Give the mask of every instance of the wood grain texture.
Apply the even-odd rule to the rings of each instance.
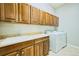
[[[54,18],[54,26],[58,26],[59,24],[59,18],[57,16],[53,16]]]
[[[46,19],[45,23],[46,25],[50,25],[50,17],[49,13],[46,13]]]
[[[0,5],[0,21],[1,19],[1,3]]]
[[[20,56],[17,51],[15,51],[13,52],[6,55],[7,56]]]
[[[25,3],[20,3],[18,4],[19,8],[18,6],[19,11],[18,9],[19,12],[18,13],[19,18],[19,22],[23,23],[30,24],[30,5],[29,5]]]
[[[38,42],[40,43],[36,43],[35,46],[35,56],[43,56],[43,42]]]
[[[18,5],[15,3],[4,3],[4,11],[5,21],[11,21],[16,22],[18,15],[17,16],[18,12]]]
[[[21,50],[22,52],[21,56],[34,56],[34,46],[30,46],[25,48],[24,48]]]
[[[26,24],[30,24],[41,25],[56,26],[60,25],[59,24],[59,18],[58,17],[47,12],[45,12],[39,9],[34,7],[31,5],[24,3],[3,3],[1,4],[0,2],[0,9],[1,13],[0,11],[0,17],[2,21],[4,21],[8,22],[6,21],[11,22],[17,22]]]
[[[1,11],[0,14],[1,21],[4,21],[5,17],[4,16],[4,3],[0,3],[0,8],[1,6],[0,11]]]
[[[45,12],[41,10],[40,11],[40,23],[41,25],[45,25],[46,17],[46,12]]]
[[[48,36],[46,37],[39,38],[32,40],[23,42],[11,45],[9,45],[4,47],[0,47],[0,56],[39,56],[48,55],[49,49],[49,42],[48,44],[49,40],[49,37]]]
[[[15,44],[3,47],[0,47],[0,55],[6,55],[12,52],[22,49],[22,48],[30,46],[34,44],[34,41],[26,41],[24,42]]]
[[[40,24],[40,10],[36,8],[31,6],[31,24]]]

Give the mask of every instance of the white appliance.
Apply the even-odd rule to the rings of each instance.
[[[55,53],[56,53],[62,49],[63,48],[67,46],[67,33],[63,32],[59,32],[55,31],[53,32],[48,30],[47,32],[46,30],[46,34],[48,34],[50,39],[50,50],[51,50]]]

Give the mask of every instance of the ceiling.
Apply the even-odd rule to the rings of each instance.
[[[60,7],[64,6],[65,3],[50,3],[51,6],[55,9],[62,8]]]

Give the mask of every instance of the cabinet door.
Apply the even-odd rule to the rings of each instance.
[[[1,2],[0,4],[0,21],[1,19]]]
[[[46,13],[45,12],[40,10],[40,23],[41,25],[45,25],[46,17]]]
[[[39,24],[40,22],[40,18],[39,20],[40,16],[39,18],[40,13],[39,15],[40,11],[40,10],[36,8],[31,6],[31,24]]]
[[[19,56],[21,55],[17,52],[13,52],[6,55],[7,56]]]
[[[48,55],[49,51],[49,40],[48,39],[44,41],[43,44],[43,54],[44,56]]]
[[[49,13],[46,13],[46,25],[50,25],[50,17]]]
[[[50,24],[48,25],[54,26],[54,20],[53,15],[50,14]]]
[[[18,15],[19,13],[19,22],[24,23],[25,23],[29,24],[30,22],[30,5],[29,5],[25,3],[21,3],[17,4],[19,5],[18,9],[19,11]]]
[[[4,4],[2,3],[0,3],[0,19],[1,21],[4,20]]]
[[[58,26],[59,24],[59,18],[55,16],[53,16],[54,18],[54,26]]]
[[[35,45],[35,56],[43,56],[43,42],[41,42],[36,44]]]
[[[4,4],[2,3],[0,3],[0,19],[1,21],[4,20]]]
[[[25,56],[34,56],[34,46],[30,46],[28,47],[27,47],[23,49],[22,50],[22,54],[20,55]]]
[[[11,21],[16,22],[18,18],[17,14],[18,16],[18,5],[15,3],[5,3],[4,5],[4,9],[5,21]]]

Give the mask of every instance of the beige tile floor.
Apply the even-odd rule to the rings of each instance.
[[[62,50],[57,53],[56,54],[51,51],[50,51],[48,56],[79,56],[79,49],[74,47],[68,46],[62,49]]]

